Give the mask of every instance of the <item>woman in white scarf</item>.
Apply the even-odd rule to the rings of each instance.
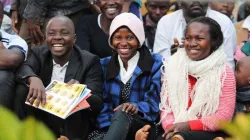
[[[161,102],[159,106],[161,110],[161,120],[162,126],[165,132],[159,139],[177,138],[174,140],[210,140],[218,136],[223,137],[225,133],[217,132],[219,129],[219,121],[231,120],[233,115],[235,104],[235,96],[236,92],[234,75],[230,67],[227,65],[226,56],[221,45],[223,42],[223,35],[220,27],[218,23],[212,19],[207,17],[199,17],[189,23],[185,31],[184,48],[180,48],[174,55],[164,62],[162,80]],[[137,140],[147,137],[147,132],[150,127],[146,126],[137,133]]]

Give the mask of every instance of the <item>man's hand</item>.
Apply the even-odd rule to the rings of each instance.
[[[183,46],[184,45],[180,45],[178,40],[176,39],[178,38],[174,38],[174,43],[171,47],[171,55],[173,55],[176,51],[177,53],[178,48],[182,48]],[[182,44],[183,44],[185,39],[183,37],[182,40]]]
[[[75,80],[76,79],[72,79],[65,85],[70,86],[73,84],[80,84],[79,81]]]
[[[27,95],[26,101],[28,101],[32,106],[35,100],[36,101],[35,104],[36,109],[39,105],[41,101],[42,105],[45,105],[46,101],[45,87],[44,86],[41,80],[37,77],[29,77],[28,82],[29,80],[30,86],[28,96]]]
[[[19,21],[18,20],[18,11],[17,10],[13,10],[11,14],[12,26],[13,31],[17,33],[18,35],[19,32],[17,28],[16,29],[16,25]]]
[[[128,113],[132,114],[133,115],[138,113],[138,110],[136,106],[132,104],[128,103],[123,103],[125,104],[122,104],[117,107],[113,110],[113,111],[117,112],[115,111],[120,110],[118,109],[122,107],[122,111]]]
[[[0,39],[0,50],[5,49],[6,49],[2,42],[1,41]]]
[[[29,34],[33,39],[33,43],[36,45],[41,44],[45,38],[43,33],[42,33],[40,25],[33,24],[31,21],[27,20],[27,22]]]
[[[162,137],[164,137],[166,139],[170,138],[173,134],[173,133],[181,131],[190,131],[191,130],[189,125],[188,122],[179,122],[181,123],[177,123],[173,125],[165,131],[165,132]]]

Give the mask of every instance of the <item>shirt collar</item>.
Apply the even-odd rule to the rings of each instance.
[[[153,66],[154,62],[153,58],[149,50],[146,46],[142,46],[142,47],[138,49],[139,55],[139,59],[137,65],[142,71],[143,72],[150,72]],[[107,79],[108,80],[112,78],[114,78],[119,74],[120,70],[120,65],[118,59],[118,55],[116,52],[111,58],[111,59],[107,67],[107,71],[106,75]]]
[[[59,63],[58,65],[54,60],[53,58],[53,66],[57,65],[61,67]],[[69,62],[65,63],[62,67],[63,68],[68,66]]]
[[[128,69],[133,66],[136,65],[137,65],[138,61],[139,61],[140,53],[137,51],[135,55],[128,61]],[[120,68],[124,67],[123,63],[119,55],[118,54],[118,59],[120,67]]]

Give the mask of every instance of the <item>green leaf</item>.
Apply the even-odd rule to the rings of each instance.
[[[15,115],[15,114],[6,109],[1,106],[0,107],[0,140],[54,140],[56,139],[50,131],[45,125],[40,122],[36,121],[35,118],[31,117],[26,120],[23,122],[19,121],[19,120]]]

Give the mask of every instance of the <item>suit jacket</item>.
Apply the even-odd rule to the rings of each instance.
[[[102,75],[102,71],[99,58],[96,56],[86,51],[82,50],[77,46],[74,46],[71,57],[70,56],[69,62],[65,76],[65,83],[73,79],[78,80],[82,84],[86,84],[89,89],[91,90],[92,96],[87,100],[91,107],[92,111],[97,112],[101,110],[103,105],[102,100],[102,90],[103,86]],[[51,79],[53,67],[53,62],[52,55],[48,47],[44,46],[40,46],[32,49],[30,56],[17,71],[17,79],[22,82],[26,82],[28,77],[34,76],[39,77],[42,81],[45,87],[51,82]]]
[[[247,40],[248,38],[248,32],[250,31],[246,30],[248,29],[242,28],[242,26],[245,20],[243,20],[241,21],[236,24],[235,25],[237,36],[237,45],[241,45],[239,44],[242,43],[242,42]]]

